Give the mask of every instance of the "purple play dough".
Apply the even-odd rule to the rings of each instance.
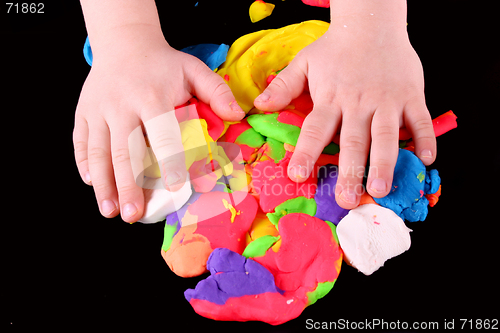
[[[318,187],[314,199],[317,205],[317,209],[315,217],[331,222],[336,225],[340,222],[340,220],[348,214],[349,210],[340,207],[335,200],[335,188],[338,176],[338,167],[330,164],[320,167],[318,178]]]
[[[166,221],[166,225],[172,225],[172,226],[177,224],[177,228],[176,233],[178,232],[181,226],[181,223],[176,222],[181,221],[184,216],[186,212],[188,207],[196,201],[198,200],[202,193],[200,193],[194,192],[188,200],[179,210],[168,215],[167,214]]]
[[[206,300],[216,304],[222,305],[226,303],[227,299],[231,297],[239,297],[247,295],[256,295],[268,292],[279,292],[275,284],[273,275],[264,267],[260,264],[251,259],[248,259],[239,254],[224,248],[217,248],[212,252],[207,261],[207,268],[211,274],[208,278],[199,282],[195,288],[186,290],[184,294],[188,302],[192,299]]]

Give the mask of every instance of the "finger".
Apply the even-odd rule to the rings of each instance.
[[[88,126],[86,120],[82,117],[77,114],[75,117],[75,124],[73,134],[73,139],[74,151],[75,159],[79,173],[83,181],[88,185],[92,185],[92,183],[88,166]]]
[[[415,143],[415,153],[422,161],[427,166],[434,162],[437,154],[436,140],[431,117],[423,99],[413,100],[406,104],[404,114],[405,126],[411,131],[413,139]]]
[[[342,207],[346,209],[352,209],[358,205],[360,197],[364,191],[362,183],[369,147],[371,114],[347,110],[343,114],[342,125],[340,137],[339,174],[335,192],[337,203]]]
[[[332,106],[324,104],[316,103],[313,110],[304,120],[295,150],[290,161],[288,169],[288,175],[290,179],[299,182],[305,181],[311,173],[318,158],[326,145],[328,145],[331,141],[340,121],[340,109],[332,111]]]
[[[119,200],[121,217],[125,221],[131,223],[135,222],[142,217],[144,209],[144,202],[143,189],[137,184],[132,170],[131,155],[128,138],[133,132],[134,128],[141,127],[138,120],[134,123],[121,124],[115,128],[111,127],[111,151],[113,167],[117,191]],[[117,124],[115,121],[113,124]]]
[[[303,91],[306,85],[307,80],[306,69],[306,64],[298,54],[288,66],[284,69],[275,77],[264,91],[255,99],[254,104],[257,108],[266,111],[276,111],[281,110],[290,104],[291,100],[299,96]]]
[[[116,216],[119,211],[118,200],[111,158],[109,129],[104,120],[93,121],[89,126],[88,157],[88,165],[94,190],[101,214],[108,218]]]
[[[175,115],[175,111],[172,105],[165,104],[158,104],[149,109],[148,114],[153,116],[143,124],[146,130],[151,147],[158,161],[163,182],[166,189],[173,192],[177,191],[182,188],[186,180],[187,173],[186,169],[184,149],[182,143],[181,131]]]
[[[379,198],[383,197],[388,194],[391,188],[395,164],[397,160],[399,144],[399,127],[398,110],[394,108],[385,110],[377,110],[373,117],[371,127],[371,137],[372,139],[370,157],[370,167],[367,182],[367,188],[370,195]]]
[[[245,112],[241,108],[236,101],[234,96],[231,90],[222,77],[210,70],[210,68],[196,58],[190,66],[195,66],[195,69],[191,71],[187,71],[188,78],[188,82],[193,89],[193,95],[194,95],[207,104],[209,104],[213,111],[223,120],[234,121],[240,120],[245,116]]]

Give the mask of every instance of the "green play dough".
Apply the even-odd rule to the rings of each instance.
[[[262,146],[265,142],[265,138],[254,129],[253,128],[249,128],[243,132],[236,138],[235,143],[238,144],[244,144],[249,146],[250,147],[254,148],[258,148]]]
[[[267,250],[277,242],[280,238],[280,236],[275,237],[270,235],[265,235],[253,241],[249,244],[247,246],[242,254],[245,258],[252,258],[264,256]]]
[[[168,251],[171,245],[174,236],[177,229],[177,226],[179,222],[177,221],[174,225],[170,225],[166,224],[164,230],[164,236],[163,243],[161,249],[164,251]]]
[[[339,244],[339,240],[336,232],[336,228],[335,224],[331,223],[333,222],[327,221],[325,219],[325,221],[329,226],[332,232],[332,234],[337,244]]]
[[[277,119],[279,115],[279,112],[269,114],[256,114],[252,115],[247,118],[248,123],[258,132],[264,136],[272,138],[281,142],[287,143],[295,147],[300,133],[300,128],[296,126],[279,122]]]
[[[333,142],[332,142],[326,146],[322,152],[322,153],[331,155],[335,155],[335,154],[339,153],[340,150],[339,145]]]
[[[336,279],[333,281],[328,281],[320,283],[318,283],[317,287],[314,291],[310,292],[307,293],[308,301],[307,306],[314,304],[317,300],[325,296],[333,287],[336,281]],[[339,243],[338,237],[336,231],[336,226],[332,223],[329,221],[325,221],[329,226],[332,232],[332,236],[338,245]]]
[[[270,222],[274,224],[277,229],[278,227],[278,223],[281,217],[288,214],[293,213],[304,213],[313,216],[316,214],[317,207],[316,203],[314,199],[308,199],[304,196],[300,196],[295,198],[289,199],[284,202],[276,207],[274,212],[266,214]]]
[[[277,163],[283,159],[285,155],[286,151],[284,148],[284,146],[283,142],[281,142],[272,138],[268,137],[266,140],[268,144],[270,149],[269,152],[269,156]]]
[[[323,297],[329,293],[329,292],[333,287],[336,281],[336,279],[333,281],[328,281],[320,283],[318,283],[317,287],[314,291],[306,293],[308,298],[308,301],[307,306],[309,306],[313,304],[319,299]]]

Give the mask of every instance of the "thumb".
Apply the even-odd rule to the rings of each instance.
[[[202,62],[196,58],[192,57],[190,65],[190,69],[187,73],[188,82],[193,90],[192,93],[200,100],[209,105],[211,108],[221,119],[229,121],[236,121],[240,120],[245,116],[245,112],[241,108],[236,101],[234,96],[231,90],[222,77],[214,72]]]
[[[305,88],[307,76],[305,68],[306,68],[305,64],[301,59],[300,55],[297,55],[288,66],[284,69],[275,77],[264,91],[255,99],[254,104],[258,109],[265,111],[277,111],[283,109],[290,104],[291,100],[299,96]]]

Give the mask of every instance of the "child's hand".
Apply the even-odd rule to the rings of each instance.
[[[148,134],[148,138],[156,155],[169,156],[169,152],[183,151],[179,126],[172,111],[171,117],[160,117],[164,123],[159,124],[155,121],[146,123],[151,119],[173,110],[175,106],[183,104],[193,95],[210,105],[216,114],[227,120],[240,120],[245,114],[234,101],[233,95],[221,77],[210,70],[206,65],[196,58],[175,50],[169,46],[158,29],[151,29],[147,26],[122,27],[123,32],[106,47],[101,47],[100,52],[94,52],[93,66],[82,89],[76,112],[74,134],[75,159],[82,179],[88,184],[93,185],[101,214],[106,217],[114,217],[120,212],[123,219],[128,222],[134,222],[142,217],[144,209],[143,191],[136,183],[132,171],[128,141],[129,136],[134,129],[141,125]],[[169,189],[173,191],[180,189],[185,180],[187,172],[183,163],[164,163],[160,162],[161,172],[167,189],[169,184],[177,183]]]
[[[405,126],[412,132],[417,156],[428,166],[436,158],[436,144],[431,119],[425,103],[423,70],[419,58],[409,42],[405,29],[389,29],[377,31],[373,26],[364,27],[362,22],[346,18],[339,24],[332,24],[327,32],[319,39],[302,50],[255,101],[256,107],[263,110],[280,110],[305,89],[309,89],[315,108],[305,119],[296,148],[287,172],[291,179],[300,182],[309,176],[319,155],[340,128],[340,172],[335,192],[337,201],[344,208],[353,208],[358,205],[362,191],[362,183],[367,157],[370,150],[370,167],[366,188],[373,197],[382,197],[388,194],[391,188],[393,173],[398,153],[398,136],[400,127]]]

